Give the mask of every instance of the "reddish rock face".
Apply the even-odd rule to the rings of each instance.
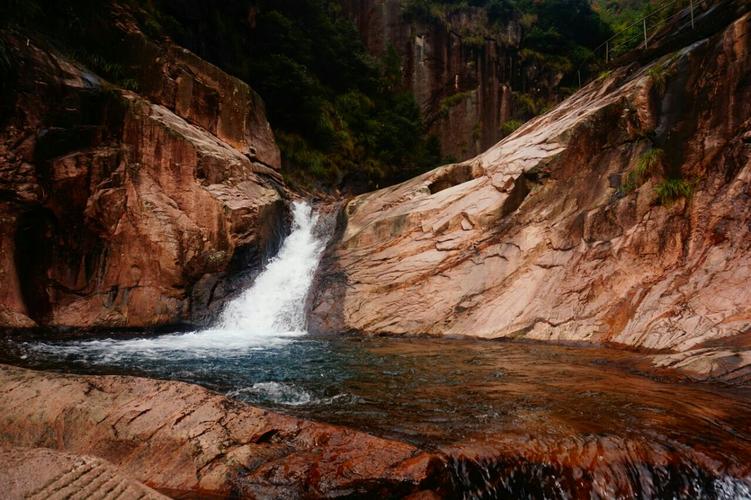
[[[13,114],[6,118],[0,137],[0,228],[0,326],[23,327],[38,325],[61,327],[137,327],[207,321],[232,289],[226,274],[256,268],[277,243],[286,224],[285,191],[278,173],[279,155],[258,97],[245,85],[177,46],[157,46],[136,32],[129,32],[122,43],[146,53],[141,96],[115,87],[58,54],[30,44],[9,40],[19,67]]]
[[[165,500],[169,498],[138,482],[129,478],[115,467],[105,461],[95,457],[74,455],[41,448],[0,448],[0,482],[3,486],[3,497],[9,500],[40,498],[48,499],[77,497],[98,498],[119,498],[125,500]]]
[[[357,431],[287,417],[232,401],[193,385],[126,377],[84,377],[37,372],[0,365],[0,384],[3,394],[0,404],[0,443],[13,446],[53,448],[78,455],[90,455],[106,460],[131,477],[172,495],[184,493],[251,498],[314,498],[361,494],[401,496],[423,490],[444,465],[440,459],[403,443],[377,438]]]
[[[123,33],[112,41],[120,44],[122,53],[130,65],[129,71],[137,78],[139,93],[153,102],[163,106],[187,121],[203,129],[247,156],[252,160],[253,167],[263,173],[265,167],[279,171],[281,164],[281,157],[270,126],[266,119],[264,104],[259,95],[243,82],[227,74],[184,48],[167,42],[155,43],[141,33],[125,12],[121,13],[119,26]]]
[[[634,65],[588,85],[553,111],[533,121],[480,156],[466,162],[442,167],[405,183],[355,198],[345,209],[346,224],[323,260],[320,291],[312,300],[312,326],[321,331],[357,331],[368,333],[455,335],[609,342],[644,348],[685,351],[751,331],[751,202],[751,84],[751,21],[747,14],[721,33],[641,67]],[[658,358],[663,365],[679,365],[697,373],[718,375],[739,369],[749,359],[734,347],[716,357]],[[657,194],[668,186],[666,179],[680,177],[693,193],[660,201]]]
[[[358,28],[369,51],[382,58],[393,47],[401,60],[404,83],[414,94],[425,116],[431,132],[439,138],[443,154],[461,160],[471,157],[493,145],[501,136],[501,124],[511,118],[512,99],[510,85],[514,72],[519,73],[519,45],[522,28],[514,21],[510,21],[502,28],[491,26],[484,8],[468,7],[448,16],[447,25],[405,19],[403,13],[406,2],[402,0],[342,0],[343,8]]]

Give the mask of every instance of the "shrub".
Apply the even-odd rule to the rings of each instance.
[[[693,193],[695,184],[684,179],[672,178],[661,181],[655,188],[655,192],[661,205],[668,206],[680,198],[690,198]]]
[[[467,99],[471,97],[473,91],[468,91],[466,92],[460,92],[449,96],[441,100],[439,106],[439,114],[442,118],[448,116],[450,109],[463,102]]]
[[[504,137],[511,134],[523,125],[523,121],[512,119],[506,121],[502,123],[501,127],[501,131]]]
[[[661,167],[664,156],[664,150],[657,148],[652,148],[641,155],[636,164],[633,170],[628,173],[622,187],[621,191],[625,194],[629,193],[637,188]]]
[[[661,64],[655,64],[647,70],[647,74],[652,81],[654,86],[660,93],[664,93],[666,86],[666,82],[668,75],[665,65]]]

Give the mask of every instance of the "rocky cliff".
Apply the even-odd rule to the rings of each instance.
[[[634,63],[592,82],[551,112],[532,121],[484,153],[468,161],[442,167],[407,182],[353,199],[343,211],[339,238],[329,249],[320,274],[320,289],[311,302],[312,324],[319,331],[357,331],[366,333],[456,335],[610,343],[682,354],[658,358],[661,363],[704,374],[729,376],[751,361],[747,348],[751,329],[751,245],[751,22],[745,2],[724,2],[726,18],[736,20],[715,34],[644,64]],[[700,20],[715,27],[723,16],[716,9]]]
[[[245,84],[168,41],[157,43],[145,37],[125,15],[107,39],[133,67],[133,78],[118,87],[40,41],[7,33],[3,36],[14,64],[12,91],[4,96],[6,113],[0,131],[0,309],[0,326],[138,327],[207,321],[233,286],[230,278],[243,270],[256,268],[277,244],[286,227],[285,190],[279,172],[280,156],[259,97]]]
[[[343,0],[344,10],[357,26],[369,51],[379,57],[384,57],[392,47],[400,57],[402,74],[405,86],[413,92],[423,112],[431,132],[439,138],[443,154],[461,160],[475,155],[493,145],[502,136],[501,125],[512,117],[512,95],[511,84],[515,73],[520,74],[519,49],[521,29],[517,21],[510,18],[501,27],[490,24],[485,8],[469,7],[453,12],[443,20],[409,19],[404,16],[404,2],[400,0]]]

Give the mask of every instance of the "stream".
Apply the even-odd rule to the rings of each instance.
[[[209,330],[160,336],[62,341],[2,340],[3,361],[33,367],[79,373],[136,375],[196,383],[229,396],[287,414],[352,427],[442,453],[448,457],[453,495],[466,498],[751,498],[751,389],[713,384],[688,383],[647,371],[643,354],[603,348],[467,339],[361,337],[348,335],[323,337],[306,334],[304,305],[326,238],[313,209],[299,202],[293,207],[293,229],[280,251],[247,291],[229,303],[217,325]]]

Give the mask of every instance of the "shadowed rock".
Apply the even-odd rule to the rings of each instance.
[[[275,250],[288,225],[284,198],[288,197],[279,173],[279,155],[259,97],[245,84],[170,42],[157,45],[135,29],[124,14],[122,31],[111,35],[127,58],[141,61],[135,74],[140,94],[118,88],[55,51],[5,34],[17,70],[12,109],[0,134],[0,267],[0,327],[33,327],[124,328],[209,322],[226,298]]]

